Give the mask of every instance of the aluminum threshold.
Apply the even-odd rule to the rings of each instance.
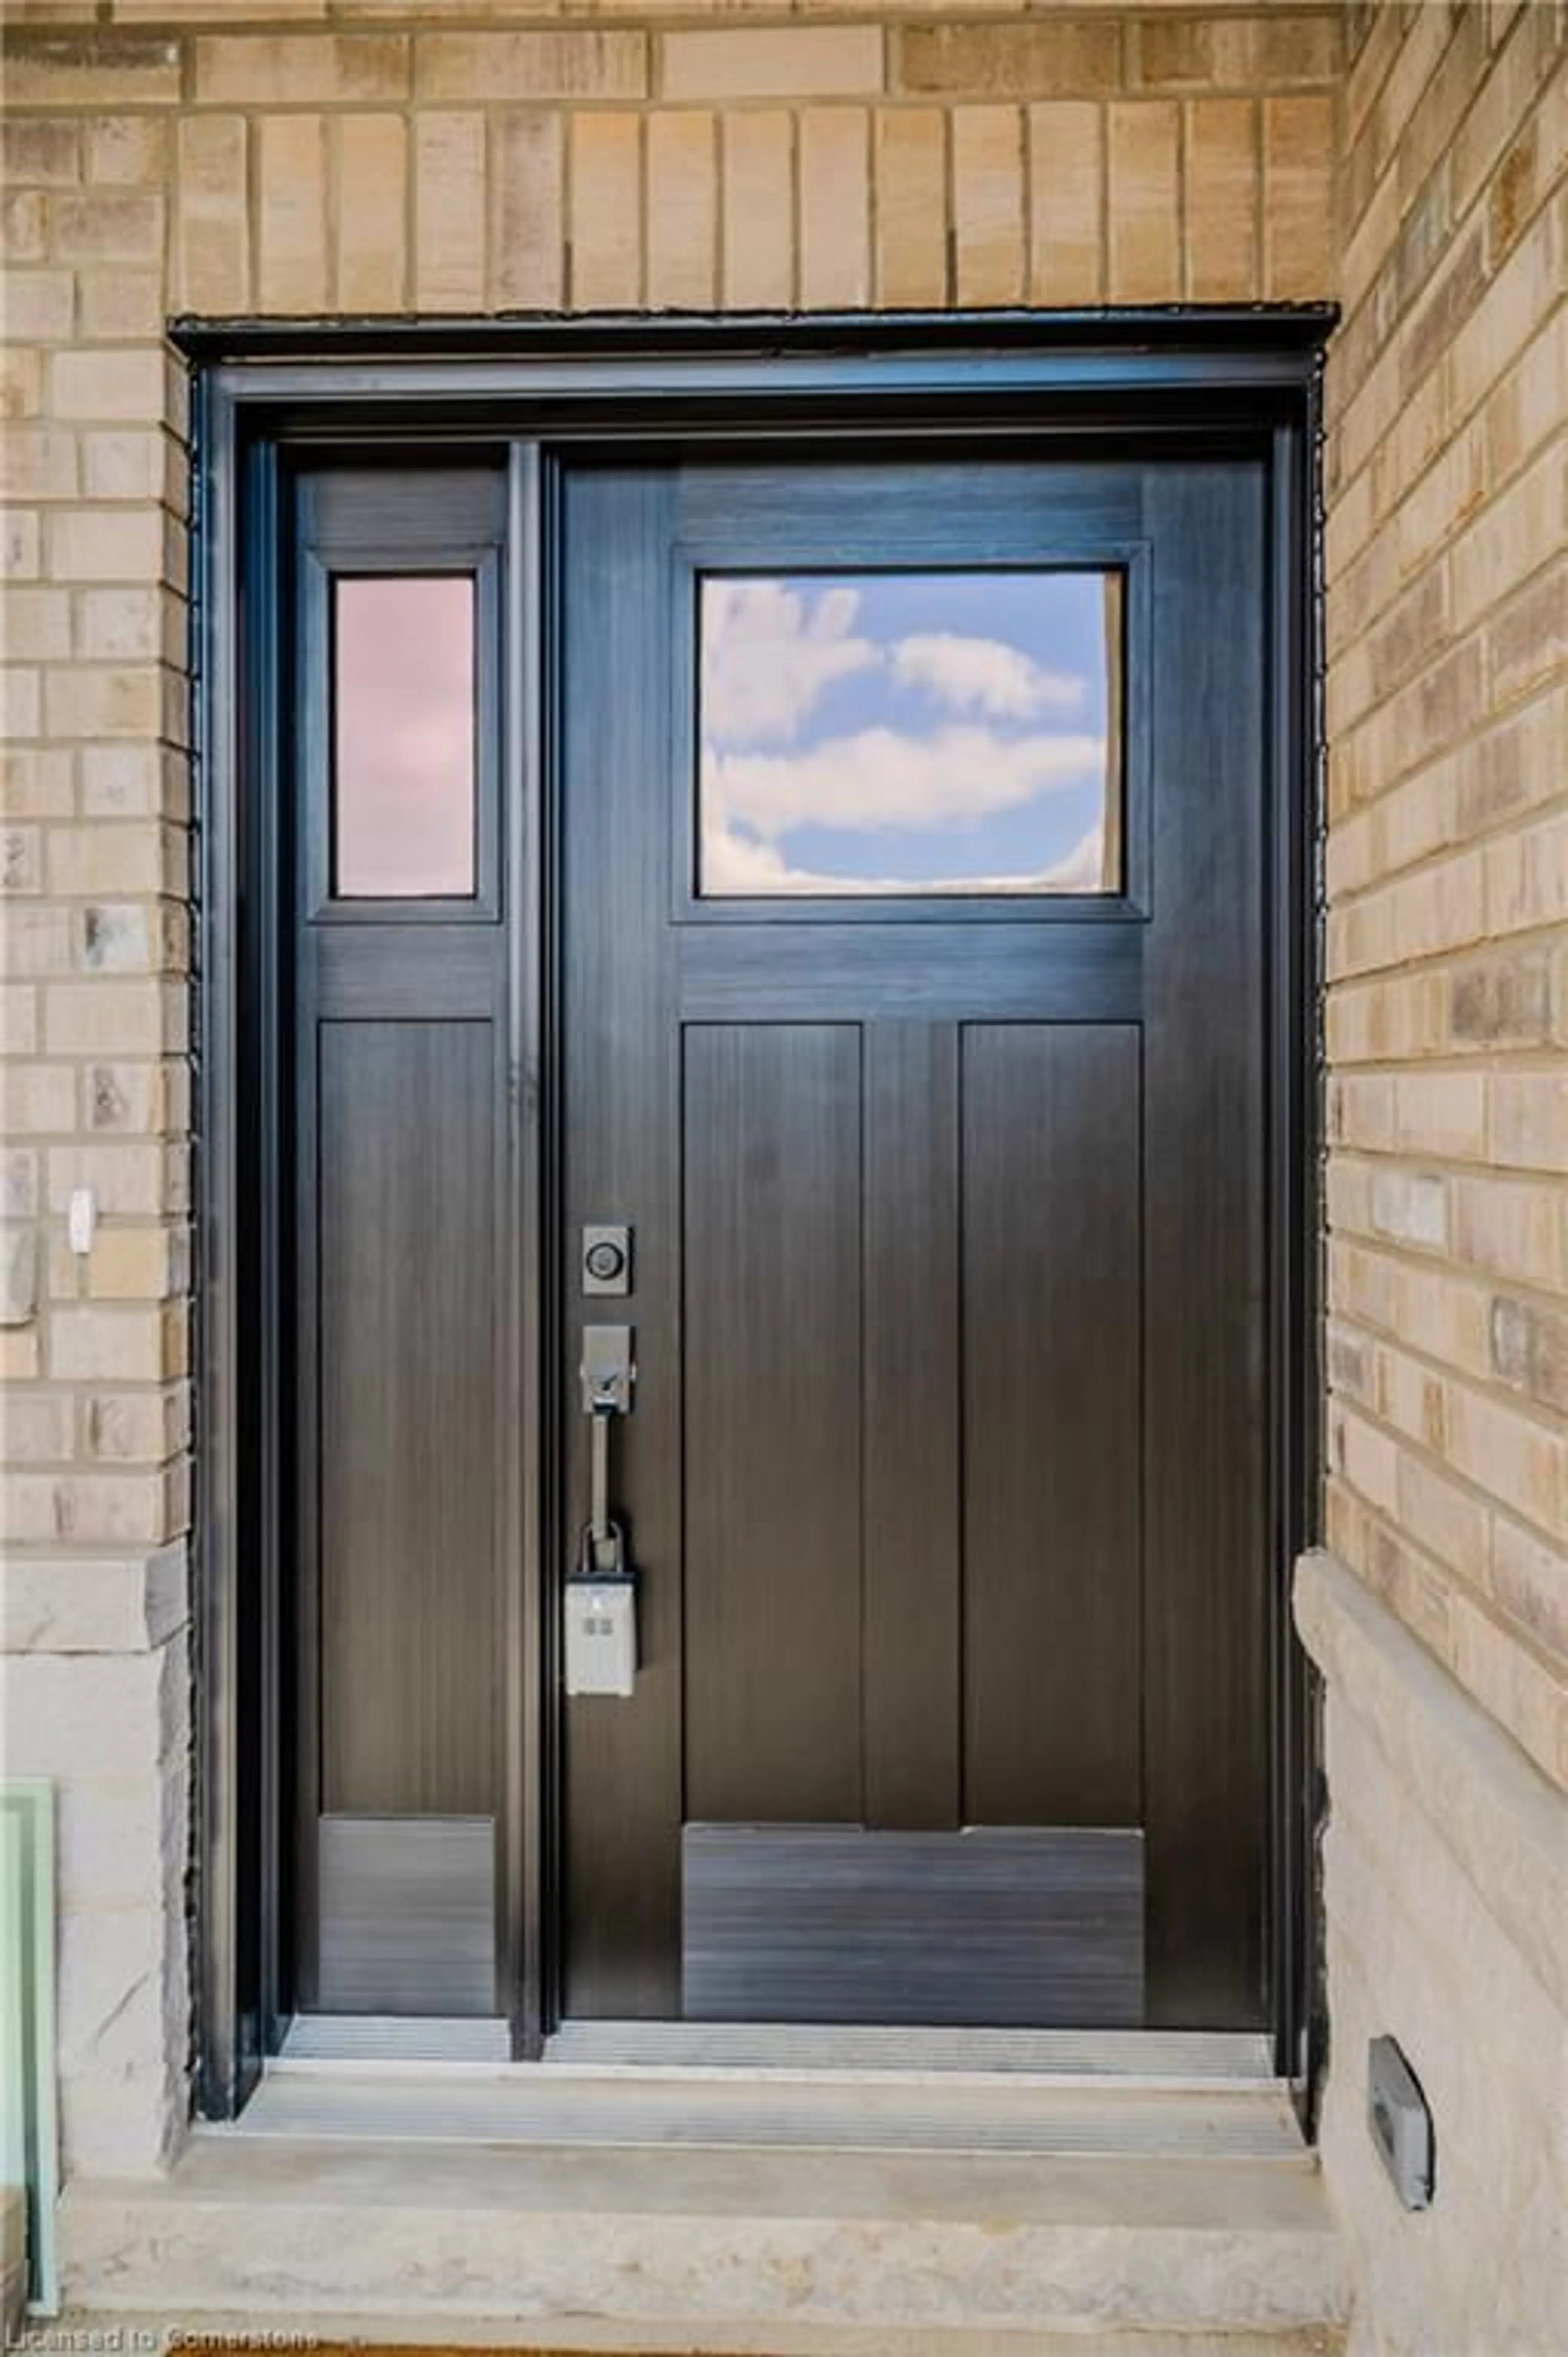
[[[1220,2084],[1274,2083],[1272,2042],[1265,2034],[1160,2030],[1058,2030],[780,2024],[730,2024],[567,2021],[547,2040],[542,2063],[515,2065],[518,2071],[593,2074],[657,2072],[824,2074],[927,2073]],[[302,2015],[295,2018],[277,2060],[285,2065],[349,2063],[510,2066],[509,2025],[501,2018]]]
[[[1273,2042],[1265,2034],[1139,2030],[1019,2029],[823,2025],[566,2021],[546,2043],[544,2059],[552,2064],[575,2067],[808,2072],[961,2072],[964,2074],[1273,2081]]]
[[[814,2150],[825,2153],[981,2154],[1062,2158],[1106,2157],[1300,2162],[1301,2133],[1284,2090],[1257,2085],[1177,2090],[1119,2083],[930,2073],[818,2076],[666,2073],[609,2076],[510,2069],[443,2076],[390,2067],[335,2071],[284,2065],[269,2072],[243,2114],[237,2133],[246,2136],[549,2148]]]

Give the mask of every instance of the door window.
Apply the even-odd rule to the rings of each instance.
[[[699,580],[698,890],[702,899],[1102,894],[1122,890],[1122,576],[1115,570],[995,570],[706,575]]]
[[[417,576],[338,575],[332,583],[334,628],[332,874],[334,896],[343,899],[467,899],[476,891],[476,802],[475,581],[468,574]]]

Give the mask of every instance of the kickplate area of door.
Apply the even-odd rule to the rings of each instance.
[[[1135,1828],[979,1828],[940,1832],[869,1830],[859,1826],[694,1824],[684,1827],[682,1846],[682,2007],[687,2020],[1134,2028],[1144,2019],[1144,1835]]]
[[[489,2016],[495,2011],[494,1819],[488,1816],[371,1817],[328,1814],[319,1823],[320,2012],[328,2015]]]

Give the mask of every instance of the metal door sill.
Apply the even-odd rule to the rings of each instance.
[[[398,2145],[409,2142],[562,2151],[713,2150],[1005,2156],[1060,2159],[1107,2158],[1300,2162],[1305,2148],[1286,2093],[1275,2085],[1254,2083],[1189,2084],[960,2072],[850,2074],[627,2071],[596,2074],[579,2069],[282,2064],[268,2074],[231,2134],[247,2140],[274,2138]]]
[[[597,2072],[623,2069],[904,2074],[930,2072],[1041,2077],[1272,2082],[1275,2076],[1272,2040],[1265,2033],[1126,2029],[1061,2029],[786,2024],[567,2021],[545,2043],[546,2062]]]
[[[730,2024],[567,2021],[547,2040],[541,2062],[513,2063],[509,2026],[503,2018],[300,2015],[295,2018],[272,2069],[290,2073],[358,2066],[409,2071],[530,2074],[562,2080],[647,2078],[831,2080],[1002,2078],[1165,2089],[1275,2085],[1272,2042],[1264,2033],[1159,2030],[1062,2030],[784,2024]]]

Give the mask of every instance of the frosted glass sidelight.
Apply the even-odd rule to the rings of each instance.
[[[475,583],[467,574],[412,576],[338,576],[334,584],[334,724],[333,889],[339,898],[469,898],[476,889],[476,805]]]

